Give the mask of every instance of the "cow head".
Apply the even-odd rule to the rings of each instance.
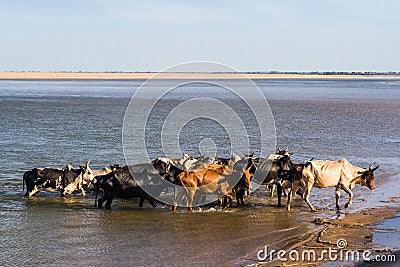
[[[81,165],[79,165],[79,166],[82,171],[82,185],[88,185],[93,182],[94,176],[92,171],[90,167],[89,166],[90,161],[89,159],[85,165],[85,167]]]
[[[372,190],[375,188],[374,179],[374,171],[379,168],[379,165],[375,167],[373,167],[375,163],[374,163],[370,165],[369,169],[363,172],[359,172],[360,175],[361,173],[361,185],[366,186],[371,190]]]
[[[73,169],[73,167],[71,163],[68,163],[63,170],[70,171],[74,170]]]
[[[27,192],[26,192],[25,196],[32,196],[38,193],[39,191],[37,184],[38,169],[35,168],[35,169],[25,172],[23,176],[23,181],[25,185],[26,183],[27,188]]]
[[[243,152],[245,158],[252,158],[254,156],[254,152],[250,154],[248,154],[245,152]]]
[[[157,171],[162,176],[166,174],[168,170],[167,168],[169,165],[168,163],[162,160],[162,158],[158,158],[154,160],[151,163],[153,166]]]
[[[188,157],[180,164],[183,165],[186,170],[187,170],[195,164],[198,160],[195,158],[191,156]]]
[[[293,163],[291,161],[290,156],[289,154],[285,154],[280,158],[276,160],[278,164],[281,171],[288,171],[292,169]]]
[[[277,149],[278,149],[278,153],[276,154],[281,155],[285,155],[289,156],[293,155],[293,152],[288,152],[288,147],[284,148],[286,149],[281,150],[279,146]]]
[[[231,161],[235,163],[239,161],[240,160],[241,160],[240,156],[236,155],[238,154],[232,153],[231,160]]]
[[[97,176],[93,179],[93,182],[95,191],[97,191],[100,189],[105,189],[105,190],[113,188],[117,179],[115,177],[115,173],[113,172],[110,173],[105,175]]]

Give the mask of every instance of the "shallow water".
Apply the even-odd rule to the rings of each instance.
[[[400,221],[400,213],[398,213],[395,218],[391,218],[381,222],[376,225],[377,226],[377,230],[373,235],[373,243],[384,248],[387,248],[393,250],[391,251],[400,250],[400,233],[399,229]]]
[[[121,129],[125,111],[133,93],[141,83],[137,81],[0,81],[0,241],[1,265],[117,265],[238,265],[256,262],[256,252],[266,244],[277,248],[301,240],[319,228],[312,223],[313,215],[299,198],[294,198],[292,214],[275,207],[276,199],[267,198],[262,187],[247,198],[248,207],[223,212],[208,208],[190,214],[185,209],[173,214],[164,206],[152,209],[147,202],[145,208],[137,208],[137,200],[113,202],[113,211],[93,209],[94,195],[60,198],[58,193],[41,192],[38,198],[24,198],[22,190],[22,172],[35,167],[63,167],[69,162],[76,166],[91,158],[91,167],[95,169],[117,163],[124,164],[121,140]],[[261,80],[256,82],[268,100],[275,119],[278,146],[287,147],[294,152],[293,161],[298,162],[309,158],[337,160],[344,157],[356,166],[365,167],[375,161],[381,165],[376,174],[376,191],[358,187],[354,190],[355,199],[349,212],[376,206],[391,205],[385,201],[398,196],[399,189],[400,131],[400,86],[376,81],[339,80],[309,81]],[[198,141],[207,134],[221,144],[220,156],[230,150],[224,146],[224,130],[199,120],[201,127],[189,125],[181,131],[182,147],[186,152],[196,155]],[[174,107],[183,100],[193,96],[210,95],[231,104],[246,118],[246,109],[233,97],[203,85],[193,85],[189,90],[182,90],[166,97],[162,107]],[[334,217],[334,188],[312,190],[310,199],[317,209],[322,209],[317,216]],[[154,132],[148,139],[151,157],[159,156],[158,137]],[[342,206],[348,197],[342,192]],[[252,147],[257,148],[256,137]],[[164,116],[161,109],[159,116]]]

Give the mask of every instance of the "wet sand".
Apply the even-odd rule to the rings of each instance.
[[[168,73],[158,74],[154,72],[0,72],[0,80],[126,80],[143,80],[151,78],[157,74],[155,78],[160,79],[242,79],[245,77],[252,79],[366,79],[364,80],[389,79],[400,80],[400,75],[334,75],[312,74],[279,74],[257,73],[246,72],[242,74],[232,73]]]
[[[384,245],[373,242],[373,237],[376,232],[384,230],[379,227],[379,224],[390,218],[395,218],[396,224],[400,223],[400,219],[399,215],[400,209],[400,198],[392,198],[389,202],[395,206],[377,207],[354,213],[345,214],[340,213],[337,219],[327,219],[316,216],[313,223],[317,225],[322,225],[321,229],[314,232],[304,239],[294,244],[289,243],[281,247],[275,247],[268,250],[268,256],[272,249],[277,251],[281,249],[287,252],[294,250],[298,251],[300,258],[304,254],[307,259],[308,257],[307,251],[311,250],[316,252],[316,260],[307,260],[294,261],[286,254],[287,260],[282,261],[278,260],[278,255],[274,252],[271,258],[267,258],[265,261],[254,264],[249,264],[249,266],[355,266],[396,266],[400,260],[399,250],[400,246],[398,239],[398,234],[391,237],[389,232],[387,237],[395,240],[388,240],[388,243],[396,244],[394,247],[389,245]],[[381,262],[369,261],[362,260],[362,253],[367,250],[372,252],[368,258],[373,258],[378,255],[393,255],[397,262],[386,262],[385,265]],[[360,251],[360,261],[346,261],[346,251]],[[328,250],[333,249],[338,250],[337,256],[338,260],[334,261],[330,260],[328,254],[321,256],[324,250]],[[342,253],[341,255],[338,246],[339,239],[344,239],[346,243]]]

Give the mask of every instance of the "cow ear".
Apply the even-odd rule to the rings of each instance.
[[[293,155],[293,152],[290,152],[288,153],[290,157],[291,156]]]
[[[84,170],[85,169],[81,163],[79,166],[81,170]]]

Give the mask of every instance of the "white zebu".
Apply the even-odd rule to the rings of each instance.
[[[374,180],[374,172],[379,166],[373,168],[373,164],[367,169],[357,167],[352,165],[345,159],[341,159],[337,161],[319,160],[314,160],[306,162],[299,172],[300,180],[295,181],[288,198],[288,211],[290,211],[290,203],[292,194],[302,187],[303,197],[304,200],[308,205],[312,211],[317,211],[310,202],[309,196],[312,187],[322,188],[331,187],[336,187],[336,207],[339,211],[340,190],[343,189],[349,196],[349,201],[346,203],[345,208],[349,207],[352,203],[353,197],[352,189],[358,184],[362,186],[366,186],[371,190],[375,189]]]

